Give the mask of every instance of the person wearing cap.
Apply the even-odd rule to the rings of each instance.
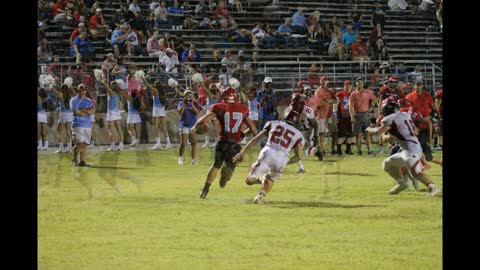
[[[337,155],[335,149],[337,142],[337,132],[336,121],[333,114],[333,105],[337,100],[334,93],[331,89],[327,87],[329,79],[325,76],[321,76],[319,80],[320,86],[316,90],[314,94],[315,96],[315,105],[313,108],[315,112],[316,117],[318,126],[319,145],[317,153],[315,154],[321,161],[325,153],[324,144],[324,139],[328,128],[328,132],[330,132],[332,137],[330,154]]]
[[[164,66],[164,71],[167,73],[171,74],[172,77],[176,78],[178,72],[177,65],[179,65],[178,56],[173,54],[174,50],[170,48],[167,48],[165,52],[166,52],[166,56],[165,54],[160,60],[160,65]]]
[[[191,154],[191,165],[197,165],[196,159],[197,151],[197,136],[191,132],[191,128],[193,127],[197,120],[198,115],[202,109],[201,105],[197,102],[193,94],[193,91],[187,88],[184,93],[184,98],[179,102],[177,107],[177,111],[181,117],[179,125],[179,131],[181,142],[179,149],[179,155],[178,164],[183,166],[184,162],[184,154],[188,139],[190,140],[192,149]]]
[[[346,80],[344,83],[344,89],[336,94],[338,100],[337,111],[338,122],[337,123],[338,131],[337,154],[342,156],[342,139],[345,138],[346,149],[345,154],[349,155],[353,155],[353,152],[351,150],[351,146],[354,138],[354,134],[352,128],[352,124],[350,116],[349,107],[349,98],[352,91],[352,84],[350,80]]]
[[[271,77],[265,77],[262,84],[262,89],[258,91],[256,97],[260,106],[259,115],[260,125],[261,127],[265,126],[266,122],[273,120],[278,120],[278,114],[277,110],[278,104],[278,98],[276,92],[273,88],[273,81]],[[267,140],[261,140],[261,147],[263,148]]]
[[[73,137],[75,141],[75,145],[73,149],[73,165],[78,166],[90,166],[85,161],[87,152],[87,148],[90,143],[91,135],[91,128],[90,115],[95,113],[96,108],[93,102],[90,98],[86,97],[86,88],[84,84],[79,84],[77,90],[78,94],[70,100],[70,107],[73,112],[73,116],[72,129]],[[79,160],[77,159],[79,154]]]
[[[111,43],[114,50],[115,58],[117,58],[118,59],[121,54],[123,54],[128,51],[128,38],[127,27],[125,24],[121,24],[120,29],[115,29],[112,34],[111,39]]]
[[[92,36],[92,38],[96,38],[98,36],[106,36],[108,32],[108,25],[104,24],[103,25],[104,18],[103,20],[102,10],[101,8],[97,8],[95,14],[91,16],[91,17],[89,21],[89,29]]]
[[[371,139],[368,133],[365,132],[365,129],[370,126],[370,118],[369,114],[370,106],[371,102],[375,103],[377,99],[373,92],[368,90],[364,88],[364,81],[362,77],[356,77],[356,83],[357,89],[353,91],[350,95],[348,104],[349,108],[350,116],[353,127],[353,132],[356,137],[357,150],[358,155],[362,155],[361,145],[362,141],[362,134],[365,134],[367,146],[368,154],[369,156],[373,156],[375,154],[371,150]]]
[[[83,32],[87,31],[86,30],[85,25],[86,24],[82,22],[78,24],[78,28],[72,31],[72,32],[69,38],[70,46],[73,46],[73,40]]]

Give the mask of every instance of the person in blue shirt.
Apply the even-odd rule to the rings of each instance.
[[[121,53],[123,54],[128,51],[129,48],[128,43],[128,38],[129,34],[127,32],[127,26],[124,24],[122,24],[119,29],[114,30],[111,37],[111,42],[112,46],[114,49],[115,58],[118,59]]]
[[[292,16],[292,21],[291,25],[294,32],[299,34],[304,35],[307,33],[307,27],[308,27],[305,16],[303,13],[304,8],[303,7],[299,7],[297,12]]]
[[[184,12],[183,8],[179,8],[178,0],[174,0],[173,6],[168,7],[168,20],[169,28],[175,30],[177,29],[180,30],[183,28]]]
[[[94,104],[92,100],[86,97],[86,92],[87,90],[84,84],[79,84],[77,90],[78,94],[70,100],[70,107],[73,112],[73,121],[72,125],[73,135],[75,141],[75,145],[73,149],[74,157],[72,161],[74,166],[90,166],[85,161],[87,150],[88,145],[90,144],[91,134],[91,128],[90,115],[95,113],[95,108]],[[77,161],[78,153],[80,156],[80,162]]]
[[[69,87],[65,84],[60,85],[60,92],[53,84],[51,88],[53,92],[57,95],[60,105],[60,109],[57,130],[57,134],[58,150],[54,153],[67,153],[71,151],[72,147],[72,135],[71,133],[73,117],[73,113],[70,107],[70,102],[71,98],[76,94],[73,88]],[[62,132],[64,128],[65,130],[67,141],[67,147],[68,148],[64,149]]]
[[[292,29],[290,26],[290,18],[286,18],[283,25],[279,25],[278,30],[277,30],[279,35],[277,36],[276,37],[276,41],[280,48],[287,47],[288,47],[288,40],[290,40],[294,49],[297,48],[297,44],[298,42],[296,37],[292,37]]]
[[[121,97],[121,90],[116,81],[111,81],[109,86],[104,78],[101,82],[107,90],[107,112],[106,119],[108,126],[108,132],[111,146],[105,151],[118,151],[123,150],[123,142],[124,138],[122,126],[122,119],[120,110],[119,105]],[[119,144],[118,148],[115,148],[115,130],[118,134],[119,140]]]
[[[191,129],[197,121],[197,115],[202,109],[201,105],[196,101],[192,91],[187,89],[184,93],[184,100],[180,101],[177,108],[177,112],[180,114],[181,118],[179,125],[179,131],[181,139],[181,142],[179,150],[179,158],[178,163],[183,166],[184,160],[184,156],[185,146],[190,133],[191,134],[190,139],[192,150],[191,152],[192,156],[191,165],[197,165],[196,159],[196,150],[197,140],[195,134],[191,133]]]
[[[88,39],[88,35],[87,32],[82,32],[81,34],[74,39],[70,53],[71,56],[76,56],[76,64],[80,64],[83,58],[86,58],[93,57],[95,53],[95,48],[90,42]]]
[[[266,122],[273,120],[278,120],[278,111],[277,113],[278,98],[274,89],[273,91],[272,81],[272,77],[265,77],[263,83],[263,88],[257,92],[256,98],[260,106],[259,114],[260,126],[263,127],[265,126]],[[263,139],[261,142],[262,149],[266,142],[266,137],[264,141]]]
[[[193,44],[191,44],[189,48],[189,49],[184,50],[181,57],[181,61],[184,62],[185,62],[185,60],[189,54],[192,49],[194,51],[194,55],[192,60],[191,58],[190,61],[196,62],[200,62],[200,53],[196,50],[196,46]]]

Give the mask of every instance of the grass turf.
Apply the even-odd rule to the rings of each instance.
[[[299,166],[290,164],[265,199],[266,205],[255,205],[251,203],[259,189],[259,185],[247,186],[244,182],[249,166],[257,157],[258,149],[252,150],[235,172],[232,179],[223,190],[215,180],[205,201],[198,197],[213,157],[212,150],[199,149],[199,166],[191,166],[188,149],[184,166],[177,165],[178,149],[157,151],[90,152],[87,159],[94,167],[71,167],[72,154],[41,153],[38,157],[38,269],[258,269],[442,269],[442,198],[425,197],[426,187],[420,184],[420,191],[403,192],[397,196],[386,193],[395,184],[381,168],[382,157],[327,157],[322,163],[314,157],[304,159],[306,174],[295,174]],[[442,187],[442,168],[434,164],[428,172],[435,183]],[[433,155],[441,158],[441,152]]]

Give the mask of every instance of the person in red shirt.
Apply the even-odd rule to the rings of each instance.
[[[319,150],[316,154],[321,161],[325,152],[324,147],[324,142],[325,134],[328,130],[332,135],[331,153],[332,155],[336,154],[335,147],[337,143],[337,128],[336,121],[333,117],[333,104],[337,101],[336,97],[334,93],[331,89],[327,87],[328,83],[328,78],[325,76],[320,76],[320,85],[315,92],[316,102],[316,106],[312,107],[316,113],[316,117],[318,125],[319,135]]]
[[[419,113],[422,117],[422,121],[428,123],[429,129],[429,141],[432,140],[433,131],[432,130],[432,125],[430,117],[430,114],[432,110],[438,113],[438,111],[435,106],[433,99],[429,93],[424,90],[423,82],[418,80],[415,84],[414,91],[407,95],[406,98],[412,108],[413,112]]]
[[[349,101],[349,97],[351,93],[352,89],[352,84],[350,80],[346,80],[344,83],[344,89],[336,94],[337,100],[338,100],[337,104],[337,123],[338,131],[337,154],[342,156],[342,151],[341,149],[342,143],[340,143],[341,139],[345,138],[346,148],[345,154],[352,155],[351,146],[354,136],[352,128],[352,124],[349,112],[349,106],[348,108]]]
[[[435,103],[439,113],[438,116],[439,117],[437,125],[435,129],[435,131],[438,137],[438,143],[441,150],[443,146],[443,101],[442,103],[443,95],[443,90],[439,90],[436,92],[435,99]]]
[[[366,62],[371,60],[370,59],[367,55],[366,47],[362,44],[360,35],[359,37],[358,35],[355,41],[352,45],[351,47],[352,59],[354,61],[358,61],[359,63],[359,68],[360,72],[362,72]]]
[[[106,36],[108,32],[108,25],[104,23],[103,15],[102,14],[102,9],[98,8],[97,7],[95,15],[92,16],[89,21],[89,29],[91,34],[94,39],[99,35]]]
[[[241,129],[242,125],[246,124],[250,131],[256,135],[257,131],[253,122],[248,118],[249,110],[247,104],[238,104],[238,96],[236,91],[233,87],[229,87],[221,93],[222,102],[214,104],[210,107],[209,112],[198,120],[192,128],[193,133],[200,133],[200,127],[204,126],[213,119],[217,117],[220,128],[218,135],[219,139],[215,149],[215,160],[208,172],[204,186],[199,198],[205,199],[209,191],[210,186],[215,179],[218,171],[221,167],[220,187],[224,188],[226,184],[231,178],[237,164],[231,159],[240,152],[241,148],[240,142],[244,134]]]
[[[365,133],[366,140],[368,153],[369,156],[374,156],[374,154],[371,150],[371,139],[369,135],[365,130],[370,124],[370,119],[369,115],[370,105],[371,102],[376,102],[376,96],[368,89],[364,89],[364,81],[362,77],[357,77],[356,79],[357,89],[350,94],[349,103],[349,109],[351,120],[353,127],[353,131],[356,136],[356,140],[358,155],[362,155],[361,146],[362,138],[362,134]]]

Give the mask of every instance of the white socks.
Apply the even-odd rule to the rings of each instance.
[[[171,144],[170,139],[168,136],[166,138],[167,144]]]
[[[302,160],[298,160],[300,161],[297,161],[297,163],[300,169],[303,170],[304,170],[304,168]]]

